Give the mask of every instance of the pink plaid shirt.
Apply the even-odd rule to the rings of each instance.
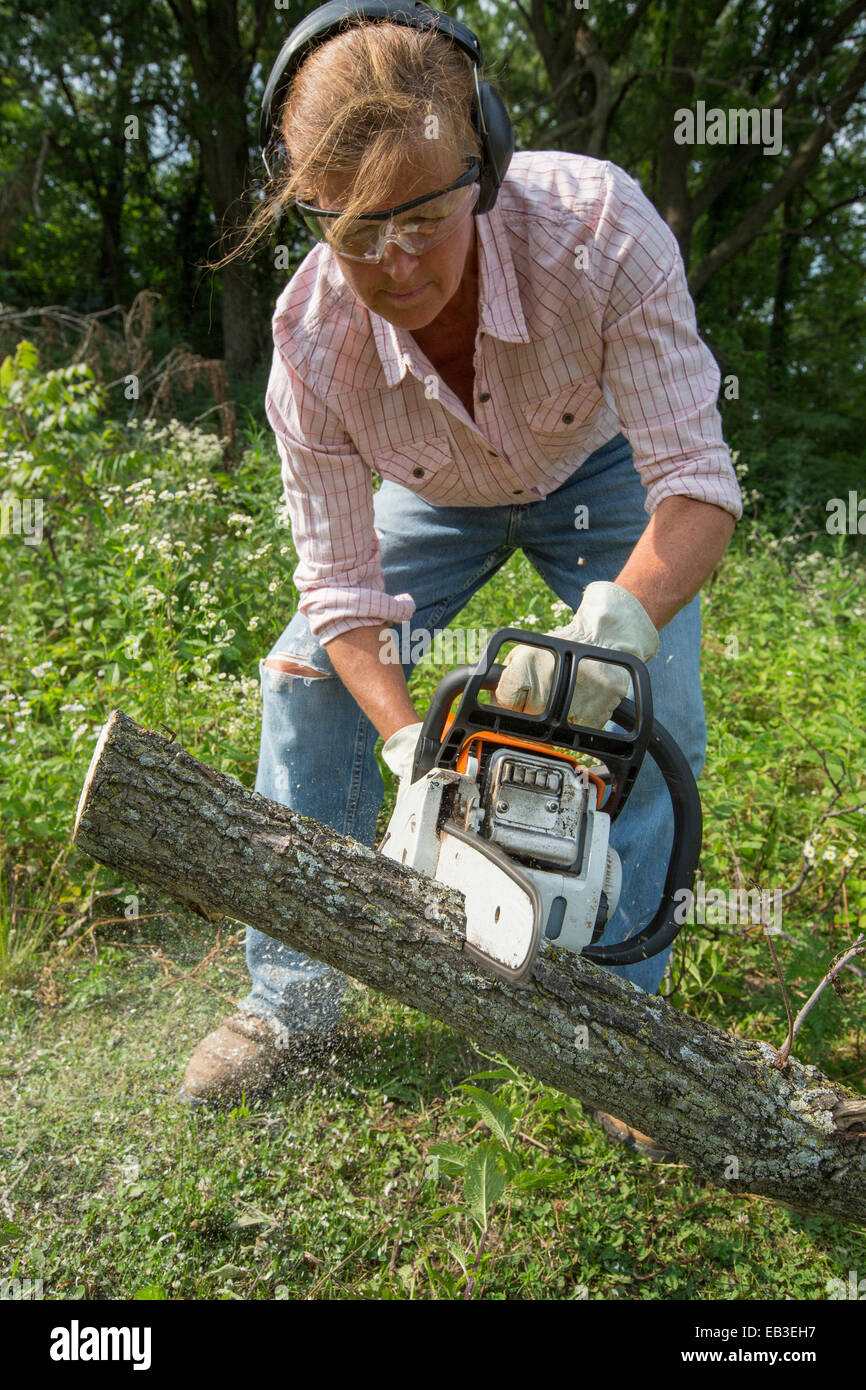
[[[414,611],[412,595],[385,593],[373,512],[373,472],[412,490],[433,505],[479,507],[526,503],[544,498],[566,481],[590,454],[622,430],[631,444],[650,516],[663,498],[682,494],[742,515],[740,493],[716,406],[721,373],[698,332],[676,238],[630,176],[611,163],[563,152],[517,152],[492,212],[476,218],[479,255],[479,332],[475,352],[474,421],[410,336],[361,305],[344,283],[332,251],[320,243],[307,256],[277,300],[273,321],[274,354],[265,403],[282,462],[282,477],[299,563],[294,575],[302,609],[321,644],[353,628],[408,620]]]

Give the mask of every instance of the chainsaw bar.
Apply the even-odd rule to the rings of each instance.
[[[437,880],[464,893],[465,902],[467,954],[509,983],[520,983],[530,975],[541,940],[542,924],[542,902],[537,886],[506,853],[450,820],[444,823],[440,832],[440,852],[435,876]]]

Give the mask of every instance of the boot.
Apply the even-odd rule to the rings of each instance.
[[[237,1013],[224,1019],[219,1026],[199,1043],[188,1065],[179,1098],[190,1105],[237,1103],[243,1094],[248,1098],[268,1096],[280,1079],[300,1064],[321,1056],[336,1041],[336,1029],[323,1033],[290,1033],[274,1021],[253,1014]]]

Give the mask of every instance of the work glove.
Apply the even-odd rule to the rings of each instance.
[[[614,583],[601,581],[588,584],[581,604],[570,624],[552,631],[551,636],[631,654],[647,663],[659,649],[658,633],[642,604],[625,589]],[[538,715],[546,708],[556,660],[551,652],[520,644],[509,652],[504,661],[505,669],[495,690],[495,698],[502,706]],[[569,713],[570,722],[602,730],[621,700],[627,696],[630,682],[628,673],[624,668],[586,659],[580,663]]]
[[[399,778],[398,797],[410,784],[416,748],[423,724],[419,722],[399,729],[383,744],[382,757],[389,769]]]

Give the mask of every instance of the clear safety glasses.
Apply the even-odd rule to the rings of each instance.
[[[350,259],[367,263],[381,262],[387,242],[392,241],[409,254],[421,255],[447,238],[473,209],[480,194],[480,165],[477,158],[460,178],[446,188],[380,212],[359,215],[337,242],[332,237],[329,221],[342,215],[339,210],[322,209],[300,201],[297,207],[305,224],[317,240],[327,242],[336,253]]]

